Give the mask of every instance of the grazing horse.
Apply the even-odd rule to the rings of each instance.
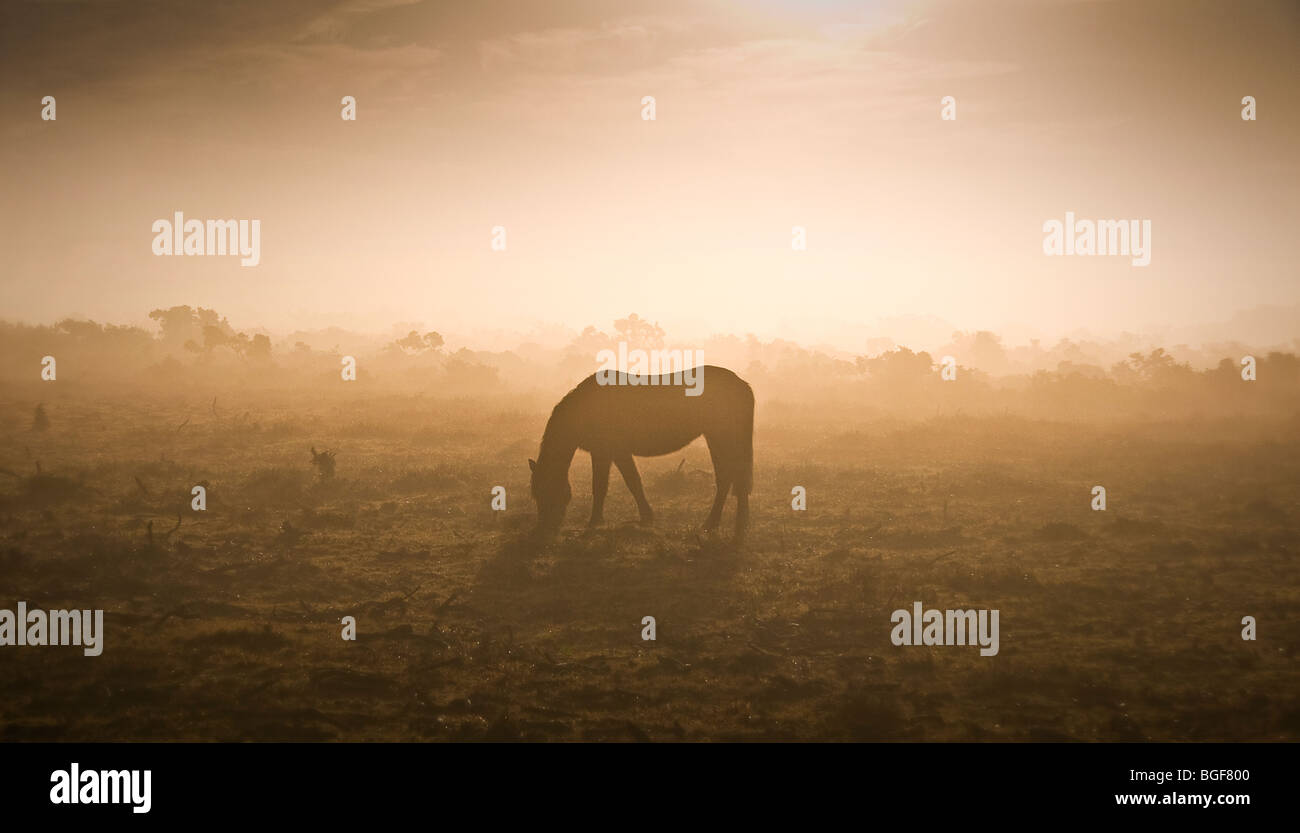
[[[743,540],[748,524],[748,501],[752,486],[752,445],[754,397],[749,385],[729,370],[713,365],[693,369],[702,384],[694,396],[671,373],[656,377],[609,373],[602,385],[595,374],[581,382],[555,406],[544,432],[537,461],[530,460],[532,494],[538,506],[540,532],[557,533],[572,495],[567,473],[578,448],[591,453],[593,502],[590,526],[602,523],[611,463],[617,466],[637,504],[643,524],[654,518],[632,457],[665,455],[679,450],[701,435],[705,436],[715,471],[717,495],[703,527],[710,532],[718,527],[729,490],[734,489],[737,499],[736,540]]]

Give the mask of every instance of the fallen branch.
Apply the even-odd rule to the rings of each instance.
[[[945,559],[957,553],[957,550],[953,550],[923,562],[922,561],[922,566],[928,567],[936,564],[940,561]]]

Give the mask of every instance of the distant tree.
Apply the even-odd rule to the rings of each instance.
[[[659,349],[664,346],[665,332],[657,323],[652,324],[633,313],[626,318],[615,321],[615,329],[621,340],[626,341],[630,349]]]
[[[1188,363],[1181,364],[1163,348],[1156,348],[1144,356],[1140,351],[1131,353],[1126,361],[1118,364],[1112,370],[1112,374],[1122,381],[1167,384],[1190,381],[1194,373]]]
[[[992,373],[998,373],[1006,370],[1008,362],[1005,349],[1002,344],[1000,336],[989,331],[978,331],[973,339],[971,362],[973,366]]]
[[[176,306],[166,309],[154,309],[149,314],[149,318],[158,322],[160,326],[162,339],[165,345],[174,349],[184,348],[187,341],[192,341],[195,317],[193,309],[187,305]]]
[[[929,353],[924,351],[916,353],[905,347],[900,347],[895,350],[883,353],[874,357],[859,356],[855,362],[859,370],[869,373],[872,378],[890,384],[911,382],[928,376],[934,371],[934,362]]]
[[[406,336],[395,341],[394,345],[407,353],[418,354],[428,351],[435,351],[442,347],[444,343],[443,337],[438,333],[433,331],[420,335],[418,331],[412,330]]]
[[[92,321],[80,321],[73,319],[64,319],[56,324],[57,329],[81,341],[87,341],[98,338],[104,334],[104,328]]]
[[[211,352],[214,348],[224,346],[236,346],[238,342],[233,333],[229,332],[214,324],[203,325],[203,348],[205,352]]]
[[[593,361],[595,356],[600,350],[612,347],[615,343],[615,339],[609,335],[589,325],[566,347],[566,353],[580,355],[588,362]]]
[[[1000,336],[990,331],[978,331],[973,334],[954,332],[950,344],[944,347],[942,353],[959,357],[963,363],[993,373],[1002,373],[1008,369],[1008,358]]]
[[[270,338],[264,334],[255,334],[252,338],[250,346],[248,347],[247,354],[250,358],[257,360],[266,360],[270,359],[272,351],[272,346]]]
[[[42,432],[49,429],[50,423],[42,402],[36,406],[34,413],[32,428],[33,431]]]
[[[1067,360],[1058,362],[1056,371],[1056,375],[1062,378],[1077,376],[1088,379],[1102,379],[1106,377],[1106,373],[1103,367],[1085,363],[1078,363]]]
[[[228,333],[233,331],[227,320],[214,310],[200,307],[195,310],[194,315],[195,321],[197,325],[203,328],[212,327],[217,327]]]
[[[1158,348],[1145,355],[1140,352],[1134,352],[1130,354],[1126,362],[1138,377],[1143,380],[1149,380],[1175,364],[1175,359],[1162,348]]]
[[[186,304],[165,309],[155,309],[148,314],[151,319],[159,322],[164,346],[172,350],[182,349],[192,352],[209,352],[216,347],[226,346],[240,353],[248,338],[236,332],[227,319],[219,315],[215,310],[203,308],[191,308]]]
[[[1275,380],[1289,382],[1293,384],[1300,380],[1300,359],[1295,354],[1272,351],[1266,357],[1263,363],[1270,378]]]

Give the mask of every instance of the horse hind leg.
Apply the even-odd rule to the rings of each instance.
[[[731,479],[725,478],[722,474],[718,474],[714,503],[704,524],[704,530],[710,532],[715,531],[720,525],[721,517],[731,486]]]
[[[738,485],[736,490],[737,504],[737,512],[735,524],[735,541],[738,543],[744,540],[746,535],[749,523],[749,493]]]
[[[752,489],[752,464],[749,449],[743,444],[747,437],[742,433],[739,441],[710,440],[709,445],[717,481],[717,490],[714,503],[705,525],[705,530],[712,531],[719,526],[729,491],[735,494],[737,502],[735,525],[735,538],[737,543],[743,541],[747,532],[750,517],[749,496]]]
[[[721,453],[719,446],[719,441],[706,435],[706,441],[708,445],[715,472],[716,490],[714,503],[704,523],[704,531],[711,532],[716,530],[720,524],[721,518],[733,480],[733,475],[725,454]]]
[[[736,452],[737,477],[735,487],[737,498],[737,511],[735,531],[735,540],[737,544],[744,540],[749,524],[749,498],[753,485],[753,401],[751,393],[748,400],[748,405],[740,421],[739,440]]]

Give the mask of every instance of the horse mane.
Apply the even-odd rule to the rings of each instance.
[[[562,459],[572,459],[572,454],[576,449],[576,440],[566,436],[566,432],[571,430],[566,419],[582,386],[580,385],[569,392],[555,405],[545,427],[539,448],[538,461],[539,466],[545,461],[549,462],[552,456]]]

